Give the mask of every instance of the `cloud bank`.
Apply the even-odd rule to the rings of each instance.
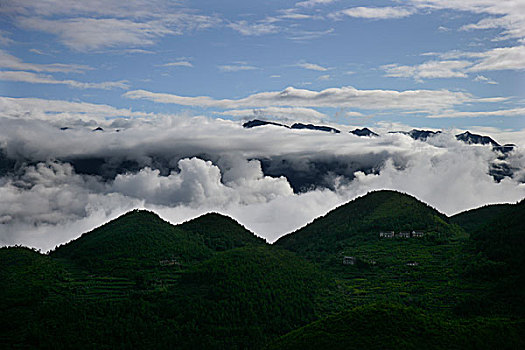
[[[358,108],[372,110],[393,110],[420,111],[431,112],[467,103],[502,102],[506,98],[477,98],[469,93],[444,90],[407,90],[403,91],[389,90],[362,90],[349,86],[339,88],[330,88],[318,91],[289,87],[281,91],[263,92],[254,94],[238,99],[224,99],[220,100],[205,96],[190,97],[164,93],[157,93],[144,90],[134,90],[126,92],[123,96],[132,99],[141,99],[160,103],[209,108],[234,109],[242,108],[283,107],[301,107]]]
[[[0,116],[0,169],[0,244],[25,244],[46,250],[65,242],[133,208],[150,208],[175,224],[209,211],[217,211],[231,216],[270,241],[301,226],[341,204],[374,189],[394,189],[409,193],[448,214],[490,203],[517,201],[525,196],[525,144],[518,144],[505,161],[514,169],[514,175],[498,183],[488,174],[489,166],[499,156],[488,146],[467,145],[456,140],[453,132],[447,131],[424,142],[414,140],[404,134],[387,134],[389,129],[378,124],[373,130],[382,135],[376,138],[360,137],[347,133],[350,127],[339,126],[341,135],[308,130],[294,130],[273,126],[245,129],[238,122],[180,115],[157,115],[116,109],[110,106],[31,99],[5,99],[1,102],[9,107],[10,114]],[[120,117],[105,119],[105,112]],[[104,131],[91,131],[99,125]]]

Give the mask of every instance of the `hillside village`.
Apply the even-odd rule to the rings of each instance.
[[[386,231],[384,232],[380,232],[379,235],[380,238],[420,238],[425,236],[425,233],[421,231],[410,231],[412,232],[406,231],[402,231],[398,233],[396,233],[393,231]]]
[[[425,236],[425,232],[421,231],[411,231],[400,231],[398,234],[393,231],[383,231],[379,233],[379,238],[391,238],[389,239],[398,238],[406,239],[413,238],[420,238]],[[357,262],[357,258],[353,256],[343,256],[342,261],[342,265],[355,265]],[[419,266],[419,262],[411,261],[405,264],[407,266]],[[368,263],[371,265],[376,265],[376,261],[371,259]]]

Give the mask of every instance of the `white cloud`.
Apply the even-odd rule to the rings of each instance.
[[[150,50],[138,49],[124,49],[126,50],[122,50],[119,52],[130,54],[155,54],[155,52]]]
[[[514,181],[506,179],[497,184],[488,176],[486,163],[482,161],[486,156],[484,151],[478,153],[474,149],[459,145],[442,153],[436,153],[431,156],[425,152],[416,152],[410,160],[409,166],[404,169],[396,168],[391,162],[387,162],[379,175],[356,173],[357,177],[352,186],[361,187],[367,190],[376,189],[393,189],[409,193],[426,202],[449,215],[488,203],[497,203],[502,201],[515,202],[525,197],[525,184],[519,184]]]
[[[312,16],[304,14],[296,13],[286,13],[284,14],[279,16],[279,19],[290,19],[297,20],[308,19],[312,18]]]
[[[502,1],[486,0],[410,0],[410,3],[418,8],[439,10],[442,9],[449,9],[489,15],[493,17],[485,18],[474,24],[463,25],[462,30],[468,30],[498,28],[504,29],[500,35],[499,40],[515,38],[516,39],[521,39],[525,37],[525,3],[520,0],[506,0]]]
[[[330,17],[338,19],[344,16],[356,18],[377,19],[395,19],[400,18],[407,17],[413,14],[414,10],[408,8],[398,7],[353,7],[336,12],[331,14]]]
[[[187,61],[173,61],[175,62],[171,62],[164,64],[163,64],[160,66],[167,67],[187,67],[192,68],[193,66],[193,64],[191,62]]]
[[[525,173],[516,171],[517,178],[495,183],[487,173],[489,164],[496,156],[489,147],[466,145],[455,140],[454,133],[448,132],[425,143],[400,134],[385,134],[388,130],[410,127],[395,125],[370,125],[371,129],[383,135],[378,138],[358,138],[346,133],[336,134],[275,128],[244,129],[238,122],[180,115],[151,115],[99,105],[73,102],[2,98],[0,102],[1,114],[0,143],[6,156],[38,165],[23,166],[16,173],[0,178],[0,217],[3,223],[0,232],[0,244],[23,243],[47,249],[73,238],[131,208],[144,207],[158,211],[166,218],[180,221],[211,210],[231,215],[256,232],[271,240],[302,225],[336,206],[372,189],[389,188],[401,190],[415,195],[448,214],[491,202],[515,201],[525,195],[523,186],[516,180]],[[100,158],[105,160],[103,177],[76,174],[67,161]],[[290,185],[293,174],[312,175],[333,189],[312,189],[300,194],[292,193]],[[523,131],[516,133],[505,131],[504,141],[518,143],[519,147],[508,159],[514,169],[525,169]],[[73,120],[78,116],[103,126],[105,132],[93,133],[81,123],[73,124],[73,130],[62,131],[57,127]],[[260,162],[254,159],[275,160],[270,167],[291,170],[288,181],[278,175],[263,175]],[[119,166],[123,161],[137,163],[133,171],[119,174],[105,172]],[[379,175],[365,175],[360,169],[380,169]],[[106,112],[108,117],[120,115],[134,118],[128,120],[105,118]],[[111,132],[112,128],[125,122],[122,132]],[[287,114],[288,110],[270,109],[266,112]],[[207,160],[193,157],[206,154]],[[318,170],[338,171],[332,174]],[[309,113],[307,109],[292,110]],[[60,162],[45,161],[57,158]]]
[[[0,50],[0,68],[6,68],[16,70],[21,70],[39,72],[51,72],[74,73],[81,73],[87,70],[90,70],[94,68],[85,65],[71,64],[55,63],[49,64],[40,64],[28,63],[24,62],[18,58],[8,53],[3,50]],[[36,52],[40,54],[40,52]]]
[[[505,47],[492,49],[482,53],[478,53],[482,58],[473,66],[468,69],[473,72],[501,70],[525,70],[525,46],[516,46],[514,47]]]
[[[508,47],[497,48],[481,52],[472,52],[454,51],[443,53],[437,53],[431,52],[422,54],[425,56],[437,56],[443,59],[428,61],[421,64],[412,66],[395,64],[384,65],[380,67],[386,72],[386,76],[391,77],[403,77],[412,78],[419,81],[428,78],[467,78],[469,73],[486,71],[507,70],[525,70],[525,46]],[[483,81],[490,84],[496,83],[482,78],[484,77],[479,75],[474,79],[477,81]],[[454,60],[460,58],[471,58],[472,60]]]
[[[506,98],[489,98],[479,99],[465,92],[454,92],[446,90],[408,90],[404,91],[386,90],[360,90],[349,86],[338,88],[331,88],[320,91],[314,91],[289,87],[282,91],[257,93],[240,99],[226,99],[218,100],[206,96],[190,97],[161,93],[156,93],[143,90],[135,90],[126,92],[123,96],[127,98],[148,100],[159,103],[166,103],[211,108],[234,109],[242,108],[283,107],[328,107],[332,108],[347,107],[374,110],[400,110],[430,112],[449,108],[467,103],[484,102],[501,102]]]
[[[85,122],[95,121],[96,122],[104,122],[106,118],[123,117],[152,117],[151,113],[138,112],[127,109],[119,109],[108,105],[87,103],[83,102],[74,102],[59,100],[51,100],[35,98],[20,98],[0,97],[0,112],[3,117],[19,119],[40,120],[44,120],[64,126],[64,123],[72,123],[79,120]]]
[[[307,0],[305,1],[301,1],[296,3],[295,6],[301,7],[305,7],[309,8],[314,7],[318,5],[324,5],[332,3],[338,0]]]
[[[113,0],[107,1],[96,0],[86,3],[70,0],[63,1],[47,0],[38,2],[22,0],[17,2],[10,2],[0,10],[12,16],[16,25],[25,29],[40,31],[56,35],[62,43],[72,49],[79,51],[89,51],[115,47],[134,47],[152,45],[160,38],[169,35],[180,35],[188,31],[201,30],[218,25],[222,21],[215,16],[200,15],[184,8],[177,3],[161,0],[155,0],[151,2],[140,0],[122,2]]]
[[[321,80],[323,81],[330,80],[331,78],[331,76],[327,74],[328,75],[322,75],[317,78],[317,80]]]
[[[279,27],[273,24],[265,22],[255,23],[249,23],[245,20],[241,20],[241,21],[229,23],[228,27],[236,31],[245,36],[259,36],[268,34],[272,34],[276,33],[280,31]]]
[[[79,51],[88,51],[107,47],[124,46],[137,46],[152,45],[156,38],[168,35],[177,35],[176,31],[168,27],[163,23],[158,21],[142,22],[136,22],[126,19],[106,18],[102,19],[92,18],[75,18],[69,19],[53,20],[38,18],[24,18],[19,19],[20,25],[25,28],[47,32],[57,35],[66,46]]]
[[[328,68],[321,66],[317,64],[305,62],[301,62],[303,63],[298,63],[297,66],[305,69],[319,71],[327,71],[328,69]]]
[[[226,65],[222,65],[218,66],[219,70],[223,72],[233,72],[242,71],[255,70],[259,69],[258,67],[242,63],[237,63],[239,64]]]
[[[518,116],[525,116],[525,108],[514,108],[510,109],[505,109],[489,111],[444,111],[443,113],[427,116],[430,118],[447,118],[470,117],[479,117],[502,116],[507,116],[511,117]]]
[[[419,81],[423,79],[436,78],[464,78],[468,76],[465,72],[467,67],[471,66],[471,62],[467,61],[461,61],[452,60],[448,61],[428,61],[418,65],[411,66],[392,64],[381,66],[382,69],[385,70],[387,77],[401,77],[412,78]]]
[[[359,112],[355,111],[348,111],[343,114],[347,117],[361,117],[365,116],[365,115]]]
[[[6,46],[12,43],[13,41],[13,40],[9,38],[9,34],[10,35],[8,32],[1,30],[0,31],[0,45],[5,46]]]
[[[37,74],[29,72],[19,71],[0,71],[0,80],[31,83],[38,84],[55,84],[67,85],[75,88],[86,89],[115,89],[113,88],[126,89],[129,87],[126,81],[91,83],[81,82],[74,80],[58,80],[48,75]]]
[[[290,108],[284,107],[265,107],[267,108],[247,109],[241,109],[227,110],[223,112],[216,112],[217,115],[231,116],[243,118],[260,118],[293,122],[303,121],[304,122],[317,122],[330,118],[325,114],[309,108],[295,107]]]
[[[487,163],[493,157],[490,147],[474,147],[456,141],[452,134],[446,133],[426,143],[415,141],[404,135],[386,135],[375,139],[351,137],[351,135],[301,134],[307,140],[301,141],[285,128],[279,137],[285,142],[275,142],[276,129],[251,131],[239,148],[254,147],[254,140],[285,150],[296,159],[304,156],[327,157],[331,154],[345,154],[356,162],[377,153],[386,158],[379,174],[366,174],[357,171],[352,182],[342,182],[333,189],[314,189],[301,194],[294,194],[285,178],[264,176],[259,161],[247,159],[252,155],[235,153],[221,160],[221,168],[211,162],[196,158],[186,158],[178,161],[178,170],[162,175],[160,171],[146,166],[134,173],[121,174],[105,182],[96,177],[76,174],[68,163],[47,162],[26,167],[17,179],[4,177],[0,183],[0,216],[3,222],[0,234],[0,244],[26,244],[46,250],[71,239],[131,208],[148,208],[159,212],[164,218],[179,222],[209,211],[218,211],[232,216],[255,232],[271,241],[288,232],[292,231],[341,204],[374,189],[393,189],[409,193],[450,215],[459,211],[489,203],[512,202],[525,197],[525,186],[509,178],[497,184],[487,173]],[[224,130],[219,125],[228,128],[228,122],[209,122],[214,125],[206,126],[197,134],[202,143],[214,142],[213,137],[224,139]],[[145,135],[155,131],[157,146],[165,142],[158,129],[147,130],[142,127],[136,130],[144,137],[135,139],[145,144],[154,140]],[[166,131],[172,139],[178,139],[174,131],[183,134],[196,128],[187,124],[184,131],[179,129],[183,122]],[[525,167],[525,157],[517,155],[514,160],[517,166]],[[180,143],[195,141],[195,134]],[[306,161],[302,172],[311,171]],[[402,166],[396,164],[400,159],[405,159]],[[75,142],[85,142],[80,137]],[[112,156],[106,148],[105,155]]]
[[[474,79],[474,81],[479,82],[487,83],[488,84],[496,85],[499,83],[495,81],[482,75],[477,75]]]
[[[179,172],[173,172],[167,176],[160,176],[160,171],[144,168],[136,174],[117,175],[110,189],[124,195],[144,200],[148,203],[175,206],[183,204],[196,208],[200,207],[219,208],[235,204],[244,205],[265,202],[281,196],[288,196],[294,194],[285,177],[274,178],[263,175],[259,161],[255,160],[247,161],[235,160],[231,169],[222,176],[219,168],[208,161],[196,158],[183,159],[178,162]]]
[[[43,0],[39,1],[25,0],[18,0],[14,1],[4,1],[0,10],[2,13],[15,15],[42,16],[46,17],[58,15],[67,16],[84,15],[84,14],[104,16],[125,17],[134,17],[138,18],[151,16],[153,10],[158,10],[160,13],[170,11],[175,4],[171,4],[163,0],[129,0],[124,2],[117,0],[92,0],[88,2],[73,0]]]
[[[291,40],[298,41],[305,41],[317,39],[321,38],[334,32],[334,28],[329,28],[329,29],[322,31],[310,31],[294,29],[290,31],[289,32],[288,38]]]

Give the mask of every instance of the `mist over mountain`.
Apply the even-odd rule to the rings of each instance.
[[[372,189],[388,188],[405,191],[416,195],[449,214],[488,203],[513,201],[523,197],[524,166],[525,158],[519,145],[503,153],[491,145],[470,144],[457,140],[454,133],[444,132],[427,137],[425,141],[400,133],[388,133],[389,129],[377,129],[379,137],[356,137],[340,126],[341,133],[292,129],[274,125],[246,128],[236,122],[198,117],[182,117],[157,116],[153,118],[119,119],[97,122],[98,126],[72,121],[41,119],[36,116],[25,119],[2,119],[6,127],[0,133],[0,172],[2,176],[0,192],[5,200],[0,205],[0,242],[6,244],[22,243],[49,249],[133,208],[147,208],[163,211],[172,222],[179,222],[209,211],[217,211],[233,216],[253,231],[271,241],[301,226],[338,205]],[[279,222],[269,219],[276,210],[284,213]],[[101,127],[105,131],[91,132],[95,127]],[[60,131],[60,125],[68,125],[69,129]],[[38,132],[41,137],[31,137]]]
[[[349,132],[351,133],[358,136],[380,136],[367,128],[361,128],[363,129],[356,128],[358,129],[352,130]]]
[[[415,349],[525,349],[525,257],[523,224],[525,192],[525,0],[408,0],[358,1],[314,0],[279,1],[69,0],[0,0],[0,335],[0,349]]]
[[[399,133],[404,134],[409,136],[415,140],[420,140],[425,141],[430,137],[437,135],[441,133],[441,131],[437,131],[421,130],[413,129],[407,132],[405,131],[392,131],[389,133]]]

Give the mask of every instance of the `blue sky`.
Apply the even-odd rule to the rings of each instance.
[[[252,231],[272,241],[336,207],[371,190],[390,189],[409,193],[449,215],[490,203],[517,202],[525,197],[525,2],[521,0],[431,0],[375,1],[315,0],[294,1],[42,0],[0,0],[0,241],[0,245],[23,244],[48,250],[132,209],[147,207],[175,224],[213,210],[232,216]],[[332,126],[342,131],[336,134],[271,126],[249,129],[241,127],[242,121],[257,118],[285,123],[308,122]],[[489,146],[464,144],[454,137],[465,130],[491,136],[498,142],[518,145],[504,156]],[[423,142],[391,130],[409,130],[414,127],[444,130]],[[359,137],[347,132],[366,125],[381,136]],[[490,173],[495,169],[508,169],[504,178],[498,183]]]
[[[175,114],[182,111],[214,117],[248,119],[257,113],[265,118],[370,126],[383,121],[422,127],[445,128],[489,127],[516,131],[525,128],[525,4],[518,0],[480,0],[342,1],[333,0],[244,2],[240,1],[126,1],[58,1],[2,0],[0,30],[0,93],[2,97],[27,98],[107,105],[119,108],[130,108],[134,111]],[[293,87],[294,102],[279,100],[279,93],[289,87]],[[244,103],[237,102],[263,92],[274,93],[263,102],[256,98]],[[219,104],[203,101],[203,95],[215,100],[226,99],[231,102]],[[178,97],[197,97],[182,103]],[[399,94],[396,99],[388,101],[388,94]],[[342,92],[343,87],[355,88],[350,92]]]

